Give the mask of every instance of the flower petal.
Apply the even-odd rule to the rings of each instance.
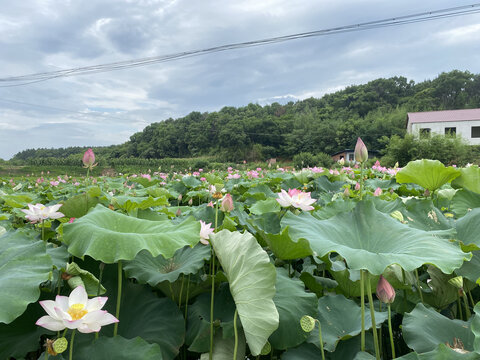
[[[69,307],[70,307],[75,304],[82,304],[85,306],[87,305],[88,297],[88,296],[83,286],[78,286],[70,293],[69,300]]]
[[[102,309],[108,299],[108,297],[94,297],[96,298],[89,299],[86,306],[86,310],[90,313],[90,312]]]
[[[69,308],[69,298],[66,296],[57,295],[55,300],[56,306],[57,307],[61,309],[62,311],[67,312]]]
[[[59,331],[65,329],[65,326],[62,320],[57,320],[47,315],[46,315],[37,320],[36,325],[40,326],[52,331]]]
[[[55,319],[59,320],[62,319],[58,317],[56,312],[55,309],[56,304],[55,301],[49,300],[45,300],[43,301],[39,301],[39,302],[42,307],[47,313],[49,316]]]

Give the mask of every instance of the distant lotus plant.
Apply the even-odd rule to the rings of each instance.
[[[92,149],[90,147],[89,149],[85,151],[82,161],[84,165],[84,168],[87,168],[87,177],[89,176],[89,172],[94,169],[92,168],[98,165],[98,163],[95,163],[95,155]]]

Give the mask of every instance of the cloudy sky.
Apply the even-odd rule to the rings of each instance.
[[[440,73],[457,69],[480,73],[480,13],[419,23],[309,38],[262,46],[234,50],[117,71],[60,78],[21,86],[4,87],[13,83],[0,82],[0,158],[7,159],[26,148],[106,145],[124,143],[135,132],[140,131],[150,123],[183,116],[193,111],[216,111],[225,106],[242,106],[251,103],[266,104],[321,96],[353,84],[362,84],[380,77],[404,76],[416,82],[434,78]],[[12,76],[54,71],[176,53],[228,44],[325,29],[470,4],[474,1],[419,0],[249,0],[245,1],[201,0],[28,0],[16,1],[0,0],[0,80]]]

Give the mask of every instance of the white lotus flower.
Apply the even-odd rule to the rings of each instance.
[[[120,321],[105,310],[101,310],[107,301],[107,297],[97,297],[89,299],[85,290],[82,286],[78,286],[71,292],[69,297],[63,296],[56,296],[56,301],[50,300],[40,301],[40,305],[44,308],[48,315],[41,317],[35,324],[52,331],[59,331],[66,328],[79,330],[79,332],[86,333],[96,332],[100,331],[101,326],[108,325]]]
[[[65,216],[63,213],[57,211],[63,204],[58,204],[50,206],[46,206],[42,204],[38,203],[36,205],[28,204],[29,210],[21,209],[26,215],[25,217],[32,223],[40,222],[47,219],[57,219]]]
[[[209,243],[209,237],[214,231],[213,227],[212,229],[211,227],[211,223],[207,224],[204,221],[200,220],[201,227],[200,234],[200,242],[205,245],[208,245]]]
[[[316,202],[316,199],[311,199],[310,192],[303,192],[297,189],[289,189],[288,193],[282,189],[281,192],[277,194],[278,196],[277,202],[283,207],[288,207],[293,206],[293,207],[302,209],[304,211],[309,211],[315,209],[311,205]]]

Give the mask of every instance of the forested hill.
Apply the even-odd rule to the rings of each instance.
[[[362,85],[352,85],[341,91],[326,95],[319,99],[311,98],[283,105],[276,103],[264,106],[253,104],[238,108],[226,106],[217,112],[206,113],[194,112],[182,118],[170,119],[149,125],[141,132],[135,133],[125,144],[93,149],[103,157],[110,158],[130,157],[151,158],[181,158],[215,154],[222,160],[264,160],[271,157],[290,158],[301,152],[320,153],[332,153],[355,145],[357,136],[361,136],[369,148],[379,150],[384,148],[390,136],[395,134],[404,136],[407,112],[469,108],[480,107],[480,75],[456,70],[440,74],[436,79],[415,83],[403,77],[381,78]],[[46,157],[62,157],[82,153],[84,148],[26,150],[15,155],[13,160],[27,160]]]

